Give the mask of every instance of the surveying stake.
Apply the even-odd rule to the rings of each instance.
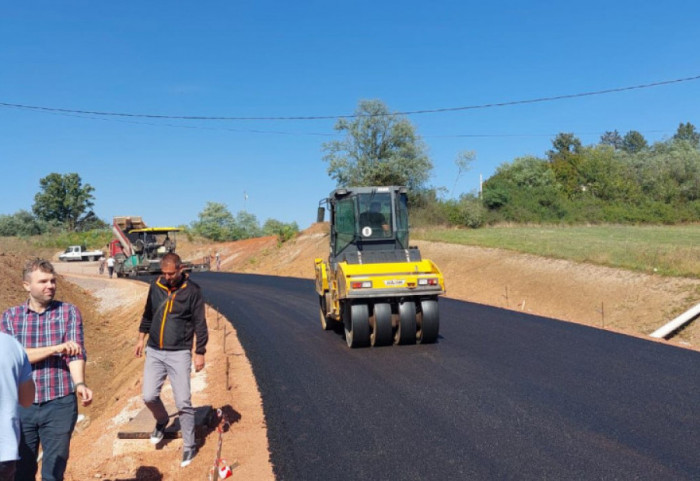
[[[225,479],[232,476],[232,471],[238,466],[238,462],[236,460],[232,465],[228,465],[226,460],[221,457],[223,435],[224,431],[231,427],[228,419],[220,407],[216,412],[217,419],[218,421],[216,429],[219,435],[218,440],[216,456],[212,467],[210,468],[208,476],[208,481],[215,481],[218,474],[218,479]]]

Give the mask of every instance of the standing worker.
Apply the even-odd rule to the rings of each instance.
[[[56,276],[52,263],[43,259],[32,259],[26,265],[23,272],[23,285],[29,294],[29,301],[5,311],[0,322],[0,330],[15,337],[25,349],[32,368],[36,392],[33,404],[20,408],[21,436],[16,476],[16,480],[34,480],[38,469],[37,456],[40,443],[43,450],[42,465],[42,481],[62,480],[68,461],[71,436],[77,420],[77,398],[84,407],[91,403],[93,396],[92,391],[85,385],[85,365],[86,355],[81,313],[74,305],[54,300],[56,289]]]
[[[151,444],[158,444],[163,438],[169,419],[167,411],[160,397],[160,393],[165,379],[169,378],[179,417],[183,440],[182,467],[188,466],[197,453],[194,412],[191,402],[190,377],[193,342],[196,335],[194,362],[195,371],[200,372],[205,367],[205,356],[208,334],[203,297],[199,286],[190,280],[188,274],[184,273],[180,257],[174,253],[166,253],[160,263],[162,274],[150,286],[143,316],[139,328],[139,337],[134,351],[137,358],[146,355],[143,384],[144,402],[155,418],[156,424],[150,438]]]
[[[107,260],[107,263],[109,278],[112,278],[114,270],[115,261],[113,257],[110,255]]]
[[[35,394],[35,387],[32,377],[32,369],[26,353],[20,343],[10,335],[0,332],[0,352],[4,353],[0,357],[0,481],[15,481],[16,462],[19,458],[20,428],[19,411],[18,406],[28,407],[33,403]]]

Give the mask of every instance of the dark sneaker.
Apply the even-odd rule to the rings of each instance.
[[[197,454],[197,448],[189,450],[184,450],[181,465],[181,467],[185,467],[189,465]]]
[[[164,424],[157,423],[153,431],[150,436],[150,442],[155,445],[156,445],[162,441],[164,437],[164,434],[167,423],[162,423]]]

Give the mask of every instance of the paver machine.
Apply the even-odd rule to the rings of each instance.
[[[330,250],[328,260],[315,258],[315,282],[320,305],[320,318],[322,327],[327,330],[342,325],[349,348],[398,344],[433,343],[437,341],[439,332],[438,296],[445,293],[444,278],[438,267],[430,260],[422,259],[418,248],[410,246],[406,188],[397,186],[353,187],[336,189],[319,202],[318,221],[323,222],[326,208],[330,214]]]
[[[118,216],[113,219],[112,230],[115,238],[109,244],[110,254],[115,260],[115,272],[118,277],[131,277],[141,275],[161,274],[160,261],[165,254],[176,250],[176,233],[183,229],[175,227],[148,227],[140,216]],[[208,271],[210,266],[208,262],[198,263],[183,261],[182,265],[185,271]]]

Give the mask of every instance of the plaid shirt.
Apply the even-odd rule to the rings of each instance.
[[[74,393],[74,388],[68,365],[72,361],[86,359],[82,321],[82,317],[76,306],[58,301],[52,301],[43,313],[37,313],[30,308],[28,301],[20,305],[10,308],[3,313],[0,323],[0,330],[15,337],[24,348],[37,348],[56,345],[69,341],[77,342],[82,348],[82,352],[77,356],[52,355],[43,360],[32,364],[33,377],[36,387],[35,403],[42,403]]]

